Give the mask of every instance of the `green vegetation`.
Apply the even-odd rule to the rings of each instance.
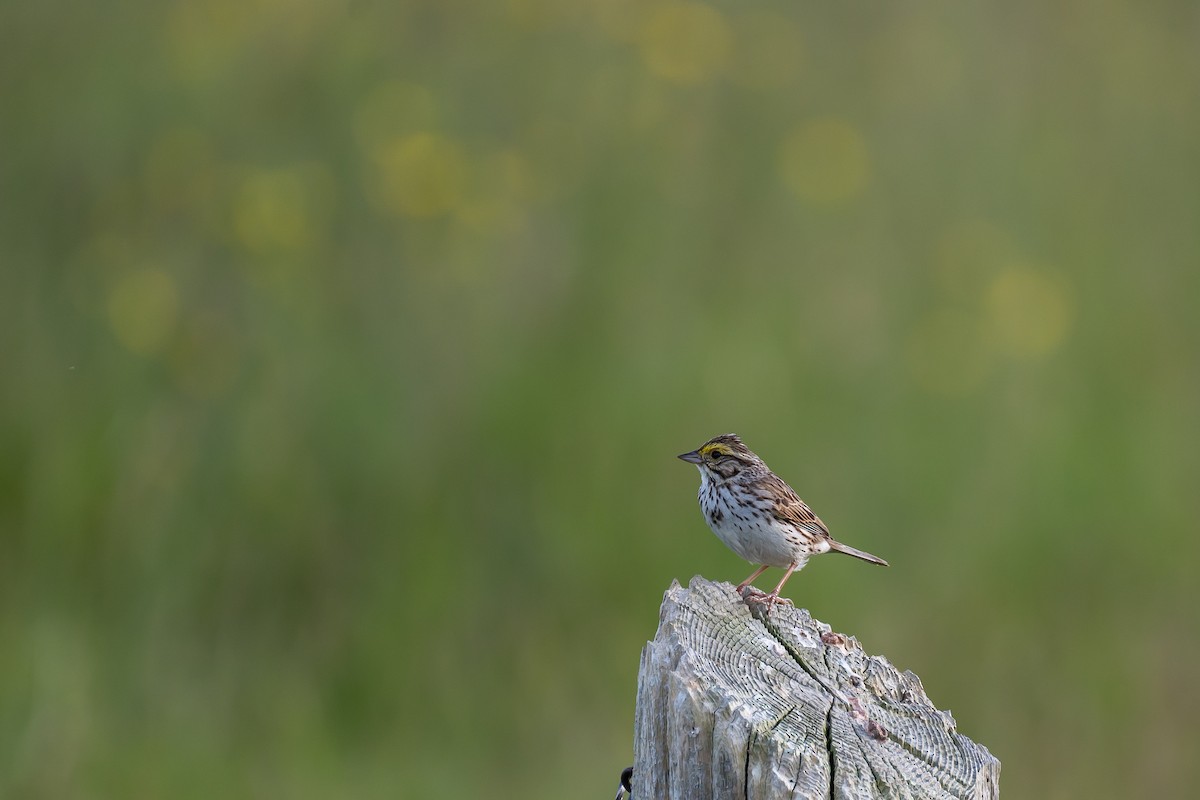
[[[0,796],[10,798],[608,798],[630,754],[637,657],[671,578],[741,579],[750,571],[708,531],[695,504],[696,471],[673,458],[717,433],[736,431],[809,501],[838,537],[890,560],[890,570],[822,556],[788,584],[790,598],[922,678],[931,698],[1001,758],[1009,797],[1189,797],[1198,783],[1197,411],[1200,407],[1200,115],[1195,7],[1188,3],[797,4],[626,0],[352,3],[343,0],[50,3],[17,0],[0,8],[0,323],[5,381],[0,397]]]

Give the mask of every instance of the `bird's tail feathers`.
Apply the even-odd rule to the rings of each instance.
[[[888,562],[883,559],[866,552],[862,551],[836,541],[830,541],[830,548],[831,550],[855,557],[868,562],[884,566],[888,566]]]

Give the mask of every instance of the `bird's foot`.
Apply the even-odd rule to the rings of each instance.
[[[759,605],[766,604],[766,610],[768,614],[776,603],[780,603],[794,607],[794,603],[788,598],[782,597],[776,592],[767,593],[750,586],[748,591],[742,591],[743,600],[748,604]]]

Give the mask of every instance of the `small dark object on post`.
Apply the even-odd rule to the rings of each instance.
[[[620,777],[620,782],[617,794],[615,800],[624,800],[624,798],[631,797],[631,783],[633,768],[631,766],[624,769]]]

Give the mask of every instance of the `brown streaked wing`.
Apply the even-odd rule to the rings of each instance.
[[[769,473],[762,481],[774,501],[774,513],[779,519],[820,536],[831,537],[829,530],[820,519],[786,482],[773,473]]]

